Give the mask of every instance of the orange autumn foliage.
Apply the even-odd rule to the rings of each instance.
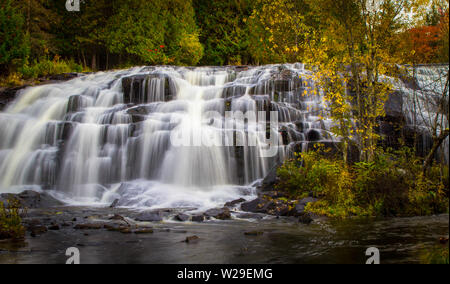
[[[439,26],[424,26],[412,28],[408,31],[410,43],[414,54],[413,58],[415,63],[427,63],[432,62],[436,55],[439,47],[440,33]]]

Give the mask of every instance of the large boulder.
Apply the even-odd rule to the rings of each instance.
[[[23,207],[30,209],[43,208],[47,208],[59,206],[63,205],[63,203],[57,200],[46,193],[40,193],[31,190],[27,190],[19,194],[0,194],[0,202],[6,204],[10,201],[16,201]]]
[[[231,218],[230,210],[228,208],[224,207],[225,208],[217,208],[208,210],[203,214],[207,217],[213,217],[220,220],[226,220]]]
[[[140,213],[135,219],[138,221],[145,222],[158,222],[162,221],[165,216],[165,215],[163,212],[159,211],[148,211]]]

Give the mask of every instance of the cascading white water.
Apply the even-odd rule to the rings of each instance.
[[[310,72],[304,69],[302,64],[287,64],[247,68],[231,67],[205,68],[159,67],[145,67],[86,75],[67,82],[23,89],[18,96],[0,115],[0,192],[19,192],[29,188],[50,190],[55,196],[70,203],[95,204],[107,204],[119,198],[119,206],[152,207],[185,207],[206,208],[219,206],[228,201],[242,197],[249,198],[254,194],[254,184],[265,176],[272,167],[289,155],[291,151],[305,150],[317,141],[335,143],[335,137],[330,134],[331,120],[320,118],[326,116],[321,95],[313,95],[314,82],[304,79]],[[258,115],[259,111],[278,113],[279,125],[270,125]],[[254,114],[255,120],[246,119],[241,121],[227,115],[228,111]],[[276,147],[277,153],[272,157],[264,157],[263,152],[270,146]],[[229,145],[230,137],[232,141],[241,141],[242,145]],[[180,145],[173,142],[182,137]]]

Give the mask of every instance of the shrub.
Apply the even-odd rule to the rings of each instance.
[[[329,159],[317,152],[310,152],[297,155],[298,159],[288,161],[278,170],[279,182],[276,189],[287,190],[292,198],[302,198],[311,195],[321,198],[319,202],[307,205],[306,210],[317,214],[335,217],[345,217],[351,215],[362,215],[363,210],[356,205],[354,195],[352,191],[352,175],[348,168],[343,161],[333,159]]]
[[[421,261],[424,264],[449,264],[449,247],[448,243],[445,245],[440,245],[436,246],[425,253],[423,255]]]
[[[19,69],[19,71],[25,79],[45,77],[51,75],[66,73],[75,72],[82,72],[83,68],[81,65],[77,64],[72,60],[67,61],[61,60],[56,56],[53,61],[45,58],[42,58],[38,61],[35,60],[32,65],[26,64]]]
[[[398,151],[378,151],[373,162],[360,162],[348,167],[342,160],[334,158],[322,151],[297,154],[295,159],[285,162],[278,170],[279,181],[276,186],[277,190],[285,191],[292,199],[299,199],[311,195],[320,198],[319,202],[307,205],[306,210],[313,213],[334,217],[345,217],[353,215],[362,216],[384,216],[427,215],[448,212],[448,167],[433,166],[425,178],[421,171],[422,160],[414,156],[413,151],[406,148]]]
[[[21,239],[25,236],[25,230],[22,224],[21,214],[22,214],[26,211],[22,208],[17,200],[12,200],[6,205],[0,202],[0,239],[12,239],[16,240]]]

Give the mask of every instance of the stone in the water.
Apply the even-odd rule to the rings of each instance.
[[[110,208],[114,208],[118,205],[119,201],[119,199],[115,199],[110,206]]]
[[[129,228],[125,228],[119,231],[122,233],[125,234],[131,234],[132,232],[133,231]]]
[[[228,207],[233,207],[239,204],[240,203],[242,203],[246,201],[245,199],[241,198],[233,201],[228,202],[223,206]]]
[[[78,230],[95,230],[103,228],[103,225],[101,224],[76,224],[74,228]]]
[[[218,209],[219,208],[207,210],[204,214],[205,216],[209,217],[213,217],[217,219],[222,220],[230,219],[231,217],[230,211],[229,209],[225,207],[226,208]]]
[[[189,215],[183,214],[179,214],[175,216],[175,220],[182,222],[184,222],[189,220]]]
[[[148,229],[149,228],[145,229],[139,229],[134,231],[135,234],[152,234],[154,232],[153,229]]]
[[[297,217],[300,216],[305,213],[305,207],[310,203],[314,203],[318,201],[318,198],[308,197],[307,198],[301,199],[296,205],[288,214],[288,215]]]
[[[192,222],[203,222],[204,220],[204,216],[202,215],[194,215],[196,216],[192,216]]]
[[[251,201],[247,202],[241,204],[241,208],[243,211],[255,213],[259,213],[261,208],[260,205],[264,203],[264,201],[262,198],[258,198]]]
[[[309,213],[304,213],[306,214],[302,214],[299,218],[300,219],[298,219],[300,223],[306,224],[308,225],[314,221],[312,217]]]
[[[245,219],[255,219],[259,220],[263,218],[263,215],[262,214],[254,213],[241,213],[237,215],[238,218]]]
[[[161,216],[160,212],[144,212],[142,213],[136,217],[137,222],[138,221],[145,222],[159,222],[163,220],[162,216]]]
[[[0,194],[0,202],[6,203],[7,200],[14,200],[18,201],[20,205],[29,209],[44,208],[48,208],[63,205],[63,203],[55,199],[46,193],[39,193],[35,191],[31,190],[26,190],[19,194]]]
[[[189,243],[197,242],[199,239],[199,237],[194,235],[195,236],[188,236],[184,241],[184,242]]]
[[[52,225],[48,227],[48,230],[60,230],[60,226],[58,225]]]

